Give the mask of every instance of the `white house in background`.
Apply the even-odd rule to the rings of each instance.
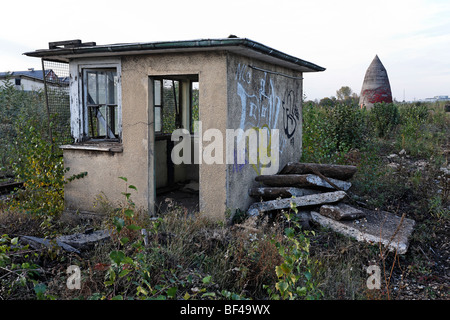
[[[5,86],[5,81],[9,80],[15,85],[16,89],[27,91],[36,91],[44,89],[44,76],[42,70],[35,70],[31,68],[26,71],[0,72],[0,89]],[[52,69],[46,70],[46,74],[45,76],[48,83],[57,83],[68,86],[69,80],[68,78],[59,78]]]

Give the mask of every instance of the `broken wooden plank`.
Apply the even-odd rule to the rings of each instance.
[[[83,47],[92,46],[96,46],[96,42],[87,42],[83,43],[81,40],[77,39],[73,40],[69,40],[61,41],[49,42],[48,45],[49,45],[49,49],[60,49],[64,48],[65,49]]]
[[[332,189],[336,189],[328,182],[319,176],[312,174],[307,174],[303,175],[297,174],[279,174],[275,175],[262,175],[255,178],[256,181],[261,182],[268,186],[275,187],[310,187]],[[330,182],[337,186],[340,190],[347,191],[351,186],[351,182],[343,181],[331,178],[327,178]]]
[[[350,221],[338,221],[324,216],[312,210],[311,215],[312,220],[321,225],[329,228],[336,232],[353,238],[359,241],[363,241],[374,244],[380,243],[391,251],[397,250],[397,253],[402,254],[406,253],[409,245],[409,237],[412,233],[415,221],[411,219],[399,217],[391,213],[383,211],[374,211],[362,209],[366,218]]]
[[[364,217],[364,213],[360,210],[356,208],[346,204],[342,203],[337,204],[328,204],[321,206],[320,210],[320,214],[338,221],[343,220],[352,220]]]
[[[249,194],[250,196],[258,199],[263,198],[261,199],[267,200],[281,198],[290,198],[293,196],[297,197],[314,194],[320,193],[320,191],[312,189],[301,188],[289,187],[256,187],[249,189]]]
[[[60,247],[66,251],[69,252],[74,253],[78,253],[79,255],[80,251],[79,250],[63,242],[59,241],[60,240],[51,241],[47,239],[30,236],[23,236],[19,239],[29,245],[35,249],[39,249],[42,247],[51,248],[55,246],[55,245]]]
[[[292,202],[298,207],[305,207],[337,202],[345,198],[346,193],[342,191],[335,191],[333,192],[329,192],[298,197],[267,201],[263,202],[258,202],[251,204],[247,212],[251,216],[256,216],[262,213],[274,210],[278,210],[290,208]]]
[[[64,48],[79,46],[81,45],[82,41],[78,39],[74,40],[70,40],[60,41],[50,42],[48,43],[49,47],[49,49],[57,49],[62,46],[64,46]]]
[[[336,179],[341,180],[347,180],[351,178],[355,174],[357,170],[357,166],[345,165],[323,164],[309,163],[305,163],[289,162],[280,172],[280,174],[317,174],[317,172],[327,177]]]

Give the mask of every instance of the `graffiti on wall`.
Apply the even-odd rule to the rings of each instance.
[[[294,135],[296,131],[300,121],[300,114],[298,106],[296,103],[297,99],[294,91],[292,90],[286,90],[284,97],[282,101],[283,122],[283,126],[286,139],[289,140],[290,144],[294,146],[295,140]]]
[[[272,78],[268,81],[267,73],[264,73],[264,76],[258,79],[259,84],[256,90],[256,92],[251,90],[252,86],[250,86],[250,90],[245,88],[243,83],[252,84],[252,75],[247,66],[242,67],[239,65],[236,75],[237,79],[237,93],[241,101],[241,109],[240,128],[243,129],[251,127],[256,127],[260,128],[265,124],[270,128],[275,128],[278,121],[278,117],[281,106],[281,101],[280,97],[276,95]]]
[[[239,127],[243,130],[250,128],[257,129],[267,128],[272,129],[278,128],[279,117],[282,117],[282,127],[284,134],[280,134],[280,148],[279,152],[283,153],[289,143],[292,147],[295,142],[295,134],[299,127],[300,123],[300,117],[298,93],[291,89],[285,89],[285,93],[282,97],[276,92],[276,88],[273,77],[266,72],[261,71],[261,76],[257,77],[254,76],[251,68],[245,64],[238,64],[235,75],[237,87],[237,94],[240,100],[241,111]],[[243,167],[239,166],[236,171],[241,171]]]

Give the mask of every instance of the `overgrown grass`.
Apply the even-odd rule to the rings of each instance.
[[[405,214],[416,221],[415,231],[411,239],[410,253],[403,257],[394,258],[393,254],[381,260],[380,251],[375,248],[340,237],[326,230],[322,230],[312,242],[313,251],[323,267],[319,276],[326,299],[387,299],[392,292],[392,284],[385,286],[376,294],[366,288],[364,280],[368,278],[365,272],[369,261],[375,261],[377,265],[386,264],[388,276],[390,265],[395,263],[394,274],[411,275],[421,278],[429,276],[436,265],[431,268],[429,255],[424,259],[423,246],[433,247],[436,241],[448,241],[447,228],[450,216],[449,185],[450,177],[445,173],[449,165],[450,133],[450,114],[445,112],[443,104],[424,104],[380,105],[371,110],[349,109],[354,118],[362,117],[366,130],[354,130],[359,144],[342,143],[346,148],[341,147],[331,136],[347,141],[354,137],[342,135],[334,135],[335,126],[346,126],[332,111],[332,107],[305,107],[303,111],[304,128],[303,133],[303,156],[301,160],[307,162],[322,162],[357,165],[358,170],[352,180],[353,185],[348,193],[352,199],[362,206],[376,210],[386,210],[399,215]]]
[[[402,200],[416,200],[426,195],[424,203],[430,205],[430,210],[443,211],[442,207],[448,202],[448,186],[445,185],[447,180],[442,176],[441,167],[448,165],[448,150],[450,143],[450,115],[444,111],[443,105],[405,104],[399,106],[391,104],[376,105],[372,110],[364,110],[354,107],[331,107],[305,106],[303,113],[303,153],[301,161],[308,162],[350,164],[358,166],[358,172],[354,178],[352,191],[357,195],[372,203],[373,207],[389,207]],[[398,158],[397,169],[387,165],[392,161],[386,157],[392,154]],[[421,158],[425,166],[414,166]],[[438,204],[437,198],[442,201]],[[345,112],[338,110],[343,108]]]
[[[290,217],[289,223],[284,217],[276,223],[267,223],[263,229],[258,231],[251,227],[229,225],[220,221],[213,221],[203,214],[187,215],[185,211],[177,208],[156,219],[152,219],[135,208],[132,199],[133,185],[127,185],[122,205],[111,204],[106,198],[99,199],[99,204],[104,210],[104,219],[95,225],[99,228],[110,228],[113,232],[112,241],[82,256],[64,254],[58,249],[38,250],[36,257],[27,256],[28,247],[20,247],[14,254],[14,259],[10,259],[11,238],[5,238],[5,257],[0,276],[5,291],[1,292],[3,299],[31,299],[38,298],[34,289],[36,285],[42,299],[246,299],[280,299],[321,297],[315,282],[317,270],[309,259],[309,239]],[[81,290],[69,290],[66,286],[67,275],[66,270],[69,265],[78,265],[81,271]],[[10,285],[16,266],[26,264],[33,273],[33,279],[25,275],[21,284]],[[0,213],[0,226],[17,219],[30,218],[19,211],[8,210]],[[50,265],[55,265],[52,275],[32,270],[42,270]],[[148,231],[147,245],[141,232],[142,228]],[[39,231],[29,230],[29,234],[42,235]],[[42,229],[38,223],[34,228]]]
[[[392,292],[392,285],[384,285],[382,290],[376,292],[366,289],[367,267],[371,263],[386,267],[388,274],[390,266],[409,266],[393,270],[397,274],[408,273],[418,277],[431,275],[434,267],[429,260],[420,259],[415,248],[407,257],[382,256],[378,247],[355,241],[313,224],[312,230],[304,230],[295,221],[296,208],[264,221],[264,226],[256,230],[249,220],[233,224],[211,220],[205,215],[188,215],[178,207],[155,219],[151,219],[133,204],[134,186],[123,177],[123,203],[114,204],[100,195],[97,204],[102,210],[104,219],[91,226],[113,230],[112,241],[81,256],[64,253],[58,248],[36,250],[26,246],[17,246],[18,234],[53,237],[57,234],[83,231],[81,226],[74,225],[69,228],[59,220],[64,182],[59,166],[61,159],[48,154],[50,146],[32,137],[34,126],[26,125],[22,152],[30,158],[11,167],[29,184],[28,193],[14,201],[0,204],[0,295],[2,299],[303,299],[386,299]],[[448,150],[450,146],[450,119],[441,106],[405,105],[381,105],[375,112],[350,106],[324,107],[305,106],[303,110],[303,162],[351,164],[358,166],[349,195],[353,201],[368,208],[386,210],[400,215],[405,212],[418,223],[412,239],[413,243],[431,243],[444,233],[449,220],[449,182],[441,168],[448,166]],[[81,290],[70,290],[66,284],[69,265],[78,265],[81,271]],[[142,232],[144,228],[148,233],[147,244]],[[54,195],[51,186],[59,186]]]

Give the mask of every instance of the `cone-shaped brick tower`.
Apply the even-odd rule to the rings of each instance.
[[[387,72],[377,55],[376,55],[367,70],[365,76],[361,91],[359,104],[361,107],[366,106],[367,109],[369,109],[376,103],[386,102],[387,103],[392,103],[392,96],[390,84],[388,77]]]

